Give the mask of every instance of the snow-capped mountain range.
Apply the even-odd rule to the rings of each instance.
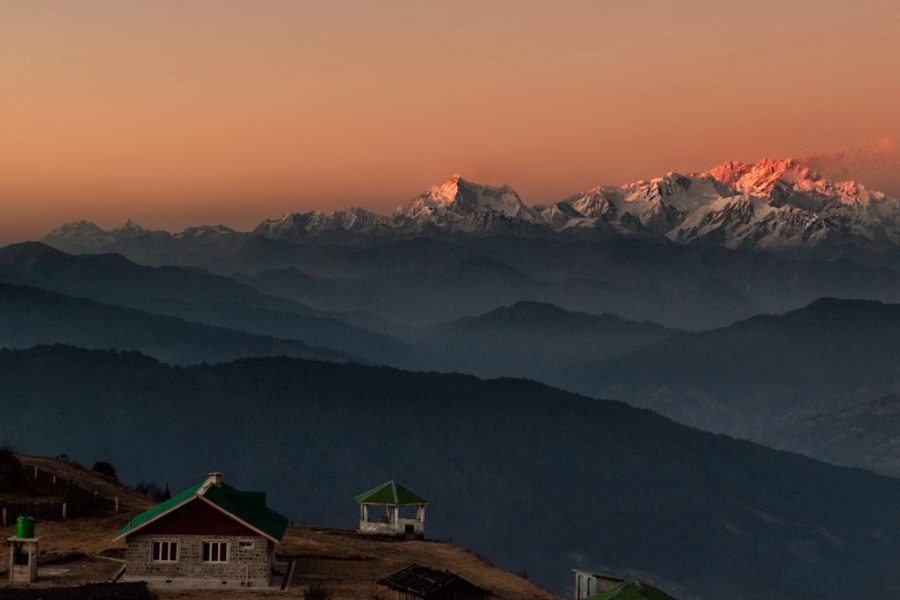
[[[443,183],[432,187],[390,215],[381,215],[360,207],[328,212],[291,213],[262,223],[251,232],[239,232],[223,227],[195,227],[176,234],[144,230],[131,222],[110,232],[84,221],[68,224],[50,233],[43,241],[64,249],[99,250],[136,237],[161,242],[166,238],[213,243],[220,237],[253,235],[290,242],[335,241],[427,235],[484,236],[493,234],[596,236],[624,235],[665,240],[669,242],[824,257],[851,256],[859,252],[900,255],[900,201],[851,181],[834,183],[796,160],[764,160],[754,164],[726,162],[704,172],[685,175],[676,173],[620,186],[597,187],[552,204],[528,206],[512,187],[480,185],[455,175]]]

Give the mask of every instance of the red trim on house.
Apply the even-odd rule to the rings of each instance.
[[[225,513],[198,498],[195,498],[134,532],[141,535],[201,535],[244,536],[258,536],[259,533],[247,527]]]

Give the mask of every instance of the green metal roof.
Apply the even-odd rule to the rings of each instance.
[[[588,600],[675,600],[674,598],[658,589],[639,581],[629,581],[621,584],[615,587],[596,595],[590,597]]]
[[[423,504],[428,504],[428,501],[395,481],[390,481],[375,488],[356,496],[355,500],[360,504],[414,505]]]
[[[238,520],[248,525],[276,542],[283,538],[289,520],[266,506],[264,492],[244,492],[222,483],[215,485],[205,480],[179,493],[168,500],[136,516],[117,533],[114,540],[132,533],[169,512],[191,501],[202,497]]]

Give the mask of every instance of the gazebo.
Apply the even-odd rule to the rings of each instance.
[[[405,487],[394,481],[390,481],[359,495],[355,499],[360,506],[360,521],[359,532],[363,534],[386,535],[410,535],[420,537],[424,536],[424,526],[425,512],[428,501]],[[415,506],[415,516],[410,512],[404,515],[400,513],[409,511]],[[384,511],[373,510],[373,507],[382,507]],[[377,516],[371,512],[383,512]]]

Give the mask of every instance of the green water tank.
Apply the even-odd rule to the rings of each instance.
[[[32,517],[24,516],[18,516],[16,522],[16,537],[21,538],[34,538],[35,530],[34,520]]]

